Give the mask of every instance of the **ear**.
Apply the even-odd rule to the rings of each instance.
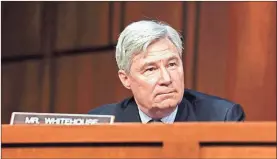
[[[128,74],[123,70],[119,70],[118,73],[119,78],[124,86],[125,88],[130,89],[130,78]]]

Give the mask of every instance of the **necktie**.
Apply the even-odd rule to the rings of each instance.
[[[147,122],[149,123],[164,123],[160,120],[162,119],[151,119],[151,120]]]

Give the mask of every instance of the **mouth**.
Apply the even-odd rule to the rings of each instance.
[[[175,92],[176,91],[170,91],[166,92],[161,92],[156,95],[156,96],[163,95],[169,95]]]

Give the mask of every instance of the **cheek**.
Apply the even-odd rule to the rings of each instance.
[[[172,77],[175,82],[179,83],[183,83],[184,81],[184,77],[183,70],[181,69],[179,69],[173,72],[171,77]]]
[[[148,84],[154,87],[157,83],[158,79],[158,77],[156,76],[151,76],[153,77],[148,77],[146,80]]]
[[[150,94],[154,88],[157,81],[157,79],[155,78],[150,78],[140,77],[142,78],[138,78],[135,82],[138,89],[140,89],[140,91]]]

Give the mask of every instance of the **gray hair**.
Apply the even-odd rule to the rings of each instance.
[[[150,44],[156,40],[164,38],[168,38],[176,47],[181,57],[183,48],[181,37],[179,33],[177,31],[167,24],[161,22],[146,20],[141,20],[143,21],[134,22],[129,25],[123,30],[118,39],[118,42],[116,48],[116,59],[119,70],[123,70],[129,73],[133,57],[137,54],[141,52],[145,52],[147,48]]]

